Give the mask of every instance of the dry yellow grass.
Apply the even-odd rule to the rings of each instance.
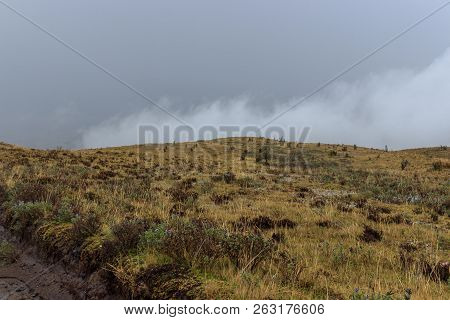
[[[50,255],[69,255],[86,273],[102,270],[113,288],[125,296],[134,297],[237,299],[323,299],[376,298],[450,299],[449,280],[443,280],[450,256],[449,178],[450,152],[444,147],[388,152],[360,147],[337,145],[296,144],[256,138],[230,138],[177,144],[136,146],[93,150],[35,150],[0,144],[0,179],[1,223],[19,234],[27,233],[34,236],[23,238],[37,244]],[[145,285],[158,271],[162,280],[157,291],[151,291]],[[381,238],[371,241],[362,235],[365,225],[381,234]],[[208,257],[209,250],[224,250],[223,256]],[[206,238],[199,241],[190,238],[189,232]],[[178,243],[175,239],[190,239],[191,243]],[[403,160],[409,160],[404,170],[400,167]],[[49,205],[48,212],[41,207],[35,208],[38,203],[42,206]],[[259,240],[262,250],[253,250]],[[170,294],[173,290],[181,292],[181,296]],[[277,223],[283,219],[294,224]]]

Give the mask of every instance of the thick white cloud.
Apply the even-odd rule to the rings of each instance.
[[[357,82],[349,83],[340,82],[332,85],[330,88],[305,102],[272,123],[272,126],[304,128],[308,126],[312,129],[307,141],[321,141],[327,143],[342,143],[378,147],[388,146],[395,149],[450,144],[450,50],[449,50],[424,69],[419,71],[405,70],[395,70],[382,74],[370,76]],[[191,113],[178,115],[198,132],[200,126],[211,125],[217,127],[225,125],[236,125],[242,128],[251,125],[261,126],[300,99],[295,97],[288,101],[274,105],[271,112],[254,104],[248,96],[231,99],[222,99],[191,108]],[[85,131],[82,137],[83,147],[96,147],[138,144],[138,126],[147,124],[160,126],[167,125],[172,129],[179,125],[175,120],[154,109],[146,109],[121,118],[112,118]]]

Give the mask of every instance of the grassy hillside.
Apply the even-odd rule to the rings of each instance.
[[[63,260],[67,266],[86,277],[99,276],[111,289],[126,298],[289,299],[449,299],[450,221],[450,151],[445,147],[388,152],[353,146],[287,143],[259,138],[231,138],[189,143],[74,151],[59,150],[41,151],[0,144],[0,223],[30,245],[34,245],[51,261]]]

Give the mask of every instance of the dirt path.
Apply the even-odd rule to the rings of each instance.
[[[16,252],[15,261],[0,260],[0,300],[9,299],[50,299],[54,300],[59,299],[101,299],[108,298],[106,290],[93,275],[88,279],[83,279],[73,274],[66,271],[61,263],[50,264],[37,257],[36,252],[31,248],[25,248],[0,225],[0,243],[7,244]]]

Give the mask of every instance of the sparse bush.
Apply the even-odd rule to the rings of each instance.
[[[330,156],[332,157],[337,156],[337,151],[333,150],[332,149],[329,153]]]
[[[321,208],[325,206],[326,204],[326,200],[321,197],[316,197],[312,199],[311,198],[310,206],[316,208]]]
[[[211,196],[211,200],[217,205],[225,204],[229,202],[232,198],[230,194],[221,194],[213,193]]]
[[[439,215],[444,216],[442,215],[447,215],[447,217],[450,217],[450,198],[446,198],[448,199],[442,200],[442,202],[438,202],[433,206],[433,210]]]
[[[367,225],[365,225],[364,228],[362,235],[360,235],[359,239],[362,241],[370,243],[371,242],[376,242],[381,241],[382,237],[382,232],[375,229]]]
[[[153,225],[144,234],[141,239],[141,246],[155,249],[167,255],[176,261],[183,263],[198,265],[213,264],[226,257],[238,268],[246,267],[252,269],[264,259],[267,258],[267,253],[271,251],[273,247],[272,242],[264,239],[258,235],[250,234],[231,233],[223,229],[216,226],[209,221],[199,220],[191,220],[173,219],[167,223]]]
[[[403,286],[414,288],[414,299],[435,299],[447,295],[449,242],[445,231],[449,224],[450,208],[446,170],[449,166],[448,155],[444,148],[425,148],[389,153],[348,145],[319,145],[281,143],[260,137],[202,142],[194,153],[195,143],[176,144],[174,151],[171,144],[141,146],[139,152],[126,147],[103,150],[57,151],[50,152],[0,145],[0,223],[26,244],[35,245],[40,254],[76,269],[89,283],[93,277],[118,298],[173,299],[209,298],[228,299],[272,299],[349,298],[355,281],[362,288],[351,297],[357,299],[411,299],[413,294]],[[0,260],[7,260],[14,245],[5,246],[0,240]],[[240,155],[242,164],[251,157],[272,167],[251,164],[236,166]],[[165,146],[164,162],[138,160],[161,158]],[[382,275],[381,287],[373,283]],[[344,276],[346,271],[354,273],[351,277]],[[410,214],[415,223],[411,227]],[[363,228],[362,221],[369,225]]]
[[[6,209],[5,215],[2,219],[6,226],[23,238],[29,239],[36,228],[47,219],[51,216],[52,207],[48,203],[42,202],[33,203],[29,202],[25,203],[21,202]]]
[[[62,201],[64,202],[60,203],[55,216],[54,219],[57,223],[70,223],[75,219],[75,215],[69,202],[67,201]]]
[[[225,172],[223,176],[223,181],[224,179],[225,183],[229,184],[235,181],[236,179],[235,174],[232,172]]]
[[[72,252],[76,245],[76,241],[73,230],[73,224],[64,222],[60,223],[54,221],[50,221],[43,224],[37,228],[35,236],[38,244],[42,251],[46,253],[49,257],[62,257]]]
[[[329,220],[322,220],[317,222],[316,221],[316,225],[320,227],[327,228],[329,228],[333,226],[333,223]]]
[[[432,169],[436,171],[440,171],[444,169],[449,169],[450,167],[450,163],[445,162],[441,161],[437,161],[432,163]]]
[[[259,151],[256,157],[256,162],[264,161],[267,166],[272,157],[272,153],[271,146],[269,145],[264,145]]]
[[[237,221],[232,224],[237,229],[242,230],[254,228],[262,230],[267,230],[272,229],[277,227],[282,228],[288,228],[288,229],[296,227],[297,223],[289,219],[284,218],[284,219],[275,220],[267,216],[260,215],[260,216],[250,219],[246,217],[242,217]]]
[[[30,202],[39,202],[46,201],[47,189],[45,185],[37,182],[29,182],[25,183],[19,183],[12,189],[11,193],[12,197],[15,201]]]
[[[405,160],[402,160],[401,165],[401,170],[405,170],[409,164],[409,161],[407,159],[403,159]]]
[[[430,212],[430,218],[432,222],[437,223],[439,220],[439,215],[437,213],[433,211],[434,212]]]
[[[344,247],[344,246],[340,244],[333,248],[331,259],[332,266],[335,268],[338,268],[344,265],[349,259],[349,254],[348,249]]]
[[[168,191],[174,201],[180,203],[193,203],[197,200],[198,196],[198,195],[195,191],[191,190],[193,186],[193,183],[197,181],[194,179],[186,179],[176,184],[171,188]]]
[[[87,238],[96,234],[99,230],[101,226],[101,220],[99,215],[95,212],[90,212],[85,214],[77,216],[76,218],[72,220],[74,233],[76,236],[77,240],[83,242]]]
[[[149,225],[147,221],[143,219],[135,218],[131,218],[129,219],[124,219],[123,221],[112,226],[111,230],[115,238],[114,244],[123,252],[131,249],[136,248],[140,240],[141,236],[147,229]]]
[[[448,283],[450,272],[450,262],[448,261],[440,261],[434,264],[431,264],[427,262],[424,263],[423,272],[423,274],[427,276],[435,281],[440,281],[446,283]]]
[[[80,247],[80,257],[81,269],[87,272],[92,272],[98,268],[104,263],[112,261],[114,257],[119,253],[116,247],[114,247],[114,238],[112,234],[107,234],[99,233],[101,234],[96,234],[85,239],[83,243]]]
[[[284,233],[279,232],[276,232],[272,233],[271,239],[276,243],[279,243],[284,242],[285,238],[285,237]]]
[[[242,188],[257,188],[262,186],[262,183],[249,176],[246,176],[236,179],[237,184]]]

